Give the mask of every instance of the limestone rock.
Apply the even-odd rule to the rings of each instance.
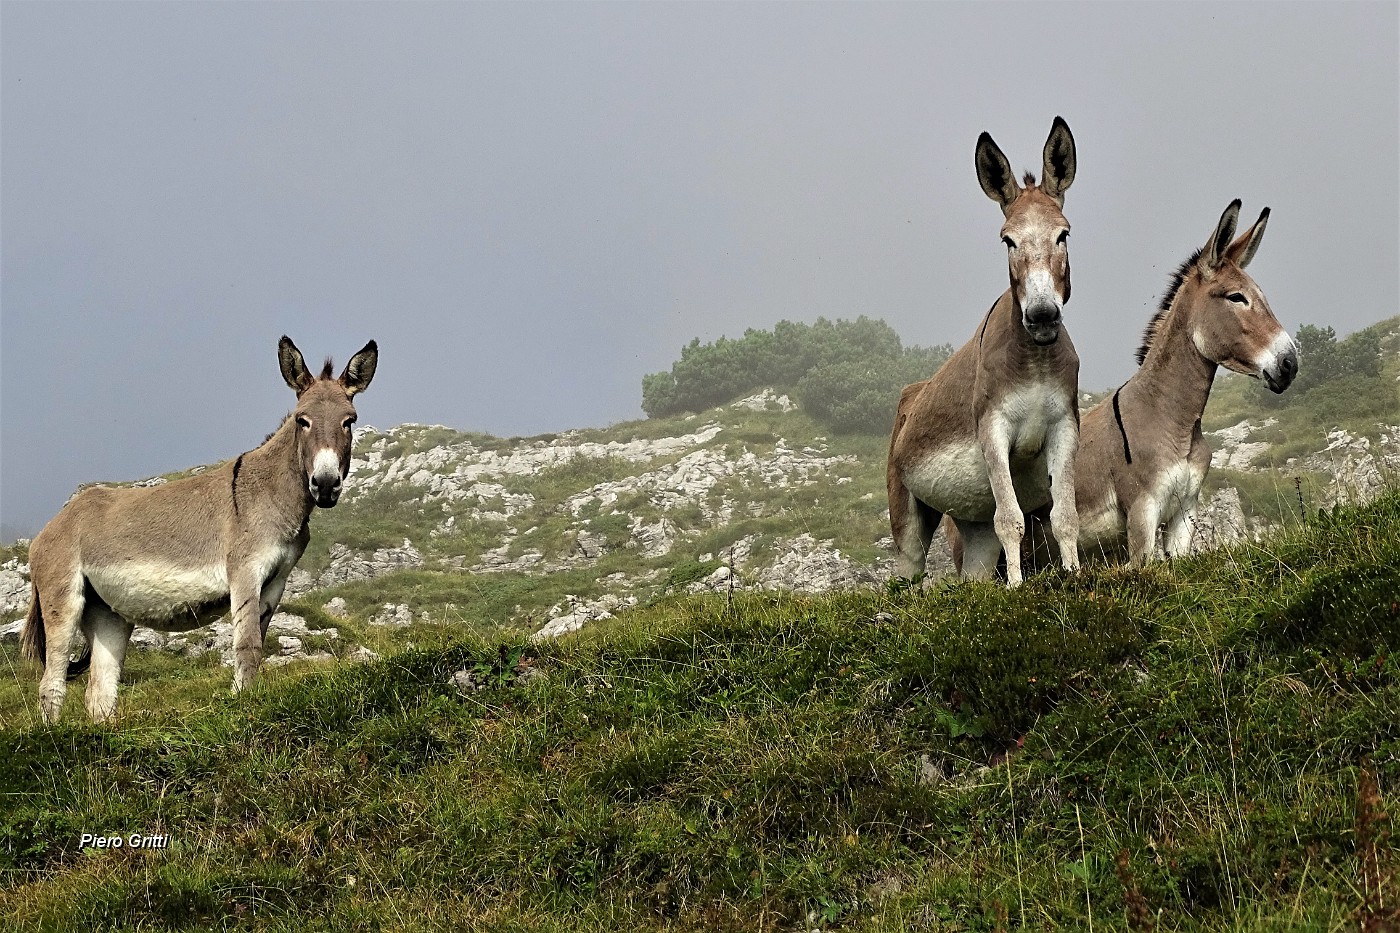
[[[386,603],[381,609],[370,621],[371,625],[402,627],[409,625],[413,622],[412,612],[407,605]]]
[[[756,411],[766,411],[774,408],[784,413],[794,410],[796,406],[787,395],[778,396],[772,388],[765,388],[759,393],[739,400],[731,404],[731,408],[741,408]]]
[[[829,540],[819,542],[807,532],[783,544],[773,564],[758,574],[757,581],[760,588],[815,593],[870,584],[876,578],[869,568],[861,566],[842,556]]]
[[[394,548],[380,548],[369,557],[364,557],[340,543],[331,545],[329,566],[316,579],[315,588],[321,589],[328,588],[356,580],[370,579],[398,570],[420,568],[424,562],[421,552],[406,537],[401,546]]]
[[[591,621],[609,618],[622,609],[636,605],[638,599],[634,596],[620,597],[614,594],[606,594],[595,600],[586,600],[570,594],[549,610],[550,621],[531,636],[531,641],[538,642],[555,638],[579,630]]]
[[[0,617],[26,614],[29,607],[30,594],[29,571],[28,565],[20,564],[18,560],[13,558],[0,566]]]

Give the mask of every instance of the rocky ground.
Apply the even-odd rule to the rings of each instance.
[[[583,431],[514,442],[458,434],[438,426],[404,425],[383,433],[367,427],[359,439],[345,499],[333,521],[355,523],[377,514],[388,496],[413,505],[392,543],[360,549],[339,542],[292,573],[285,599],[316,602],[331,619],[347,615],[336,588],[411,570],[478,575],[545,575],[593,567],[609,555],[626,555],[631,565],[598,578],[600,595],[568,597],[549,608],[534,638],[558,637],[662,593],[668,567],[687,560],[699,569],[679,589],[693,593],[778,588],[812,593],[877,583],[892,574],[892,543],[887,532],[882,462],[833,447],[797,412],[788,397],[767,391],[677,423],[680,430],[665,436],[586,439]],[[1325,505],[1368,499],[1400,473],[1400,426],[1384,426],[1377,441],[1335,430],[1324,448],[1288,467],[1324,477]],[[305,659],[365,659],[375,653],[348,643],[336,626],[313,628],[300,616],[279,612],[268,631],[269,665]],[[1197,516],[1197,549],[1250,539],[1269,529],[1267,519],[1246,514],[1239,490],[1228,486],[1214,491]],[[1270,445],[1256,436],[1273,422],[1247,420],[1211,434],[1215,469],[1249,474]],[[823,496],[845,496],[864,516],[860,524],[826,535],[797,529],[790,494],[805,489],[818,510]],[[229,664],[229,623],[222,621],[196,632],[169,635],[138,628],[134,645],[192,656],[215,651]],[[28,601],[27,566],[13,558],[0,567],[0,637],[14,640]],[[421,607],[389,602],[359,614],[363,625],[399,630],[423,621]],[[740,520],[760,529],[701,553],[701,541]],[[929,560],[931,576],[947,571],[951,563],[940,535]],[[577,481],[542,485],[540,476],[558,476],[565,467],[578,470]],[[316,535],[341,537],[336,525],[316,525]],[[755,430],[754,416],[766,418],[768,439]],[[590,472],[605,468],[611,478],[596,481]],[[855,560],[852,549],[877,556]]]

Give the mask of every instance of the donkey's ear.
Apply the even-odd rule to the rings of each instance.
[[[1011,204],[1019,195],[1020,189],[1017,184],[1009,161],[988,133],[984,131],[979,137],[976,148],[975,161],[979,183],[988,197],[999,202],[1005,214],[1008,210]]]
[[[339,382],[350,397],[364,391],[370,383],[376,371],[378,352],[375,340],[371,340],[349,360],[344,371],[339,378]]]
[[[1207,272],[1212,272],[1218,268],[1224,260],[1236,227],[1241,204],[1240,199],[1235,199],[1225,210],[1202,254],[1202,265]]]
[[[1057,116],[1054,120],[1043,151],[1043,173],[1040,188],[1063,208],[1064,193],[1073,182],[1076,172],[1076,148],[1072,134],[1063,118]]]
[[[1227,258],[1234,261],[1243,270],[1252,259],[1257,250],[1262,238],[1271,210],[1266,206],[1254,225],[1231,244],[1226,253]]]
[[[308,370],[301,353],[290,338],[283,335],[279,342],[278,352],[280,369],[285,381],[299,396],[314,382],[314,378]]]

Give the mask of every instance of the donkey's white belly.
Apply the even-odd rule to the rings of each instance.
[[[927,455],[905,473],[903,478],[906,487],[917,499],[952,517],[976,520],[990,520],[979,516],[994,508],[986,462],[979,445],[973,442],[947,444]]]
[[[1082,554],[1115,552],[1126,543],[1127,535],[1126,519],[1120,510],[1120,503],[1116,492],[1110,483],[1102,502],[1087,501],[1078,497],[1079,543]]]
[[[126,561],[112,566],[86,568],[85,575],[95,591],[110,608],[131,622],[158,625],[182,616],[188,619],[191,611],[226,598],[228,594],[228,579],[226,569],[223,565],[195,568],[181,568],[153,562]]]
[[[1022,510],[1028,512],[1045,504],[1050,499],[1050,481],[1045,448],[1053,425],[1072,417],[1068,397],[1051,386],[1032,384],[1007,394],[998,408],[983,417],[995,419],[993,431],[1008,448],[1011,478]],[[995,515],[995,504],[986,459],[976,438],[948,442],[934,449],[903,474],[905,486],[919,500],[952,517],[976,521],[992,521]]]
[[[993,521],[996,505],[990,482],[986,460],[979,445],[975,443],[947,444],[928,455],[903,475],[905,486],[919,500],[952,517],[974,521]],[[1013,458],[1011,462],[1012,480],[1022,511],[1031,511],[1049,501],[1049,476],[1044,455],[1040,453],[1026,460]]]

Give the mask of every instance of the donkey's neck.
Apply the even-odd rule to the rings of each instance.
[[[1189,441],[1206,407],[1218,366],[1215,362],[1202,355],[1196,346],[1188,317],[1178,298],[1160,324],[1140,368],[1124,388],[1136,404],[1153,409],[1164,434],[1177,442]]]
[[[273,522],[280,532],[289,536],[296,533],[307,521],[314,504],[309,492],[301,461],[296,420],[289,416],[277,430],[259,447],[242,455],[234,479],[235,501],[239,511],[257,515],[260,520]]]

